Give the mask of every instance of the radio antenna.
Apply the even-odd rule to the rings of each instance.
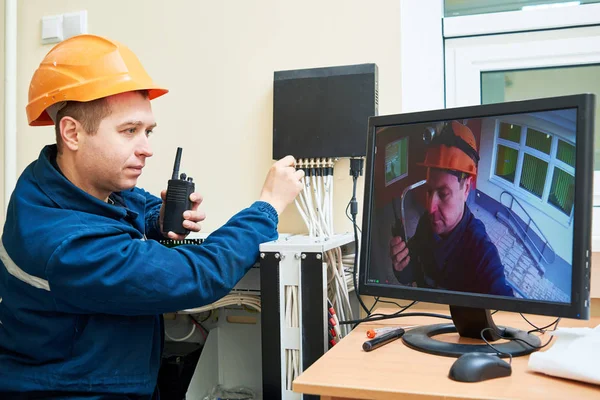
[[[180,164],[182,152],[182,148],[180,147],[178,147],[174,164],[172,178],[174,180],[178,179]]]

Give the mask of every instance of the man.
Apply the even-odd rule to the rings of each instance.
[[[278,216],[301,190],[303,173],[295,170],[293,157],[287,157],[275,163],[268,173],[259,200],[233,217],[199,246],[192,245],[167,248],[156,240],[167,238],[180,239],[185,236],[162,230],[165,191],[160,199],[135,186],[148,157],[153,155],[148,138],[156,124],[149,101],[168,92],[153,83],[133,53],[117,42],[91,35],[83,35],[63,41],[50,51],[34,74],[30,86],[27,113],[30,125],[55,125],[57,144],[45,147],[37,160],[28,166],[20,177],[10,201],[0,247],[0,398],[70,398],[101,399],[150,398],[155,391],[163,341],[163,323],[161,314],[208,304],[227,294],[257,260],[260,243],[277,239]],[[194,192],[190,197],[194,207],[184,213],[183,227],[198,232],[205,214],[197,209],[203,198]]]
[[[455,121],[444,125],[440,134],[434,137],[426,153],[425,161],[421,165],[428,168],[426,181],[427,197],[426,211],[420,219],[414,236],[410,238],[407,246],[401,237],[392,237],[390,244],[390,252],[395,275],[401,283],[422,287],[444,289],[456,291],[514,296],[513,290],[507,285],[502,264],[497,249],[488,236],[484,224],[472,214],[466,202],[477,172],[477,164],[479,160],[475,138],[470,128]]]

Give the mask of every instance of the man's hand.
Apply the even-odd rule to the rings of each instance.
[[[203,221],[206,217],[205,212],[197,210],[203,199],[199,193],[191,193],[190,198],[193,204],[191,210],[185,211],[183,216],[184,220],[182,225],[186,229],[193,232],[198,232],[201,230],[201,226],[199,222]],[[165,237],[174,240],[183,240],[187,235],[181,234],[177,234],[171,231],[167,232],[163,231],[164,212],[166,201],[166,190],[161,191],[161,198],[163,202],[160,211],[159,222],[161,231]]]
[[[410,261],[409,250],[405,243],[401,237],[393,237],[390,241],[390,255],[392,260],[392,264],[394,269],[399,272],[403,270],[408,265]]]
[[[287,156],[273,164],[269,171],[262,189],[259,200],[270,203],[275,209],[280,216],[286,207],[292,202],[303,188],[302,178],[304,177],[304,171],[295,169],[295,159],[291,156]]]

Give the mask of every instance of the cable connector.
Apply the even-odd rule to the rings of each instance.
[[[339,324],[339,320],[335,311],[329,299],[328,300],[328,321],[329,325],[334,331],[337,335],[337,337],[341,339],[342,335],[341,330]]]
[[[364,160],[361,158],[350,158],[350,174],[353,178],[353,188],[352,197],[348,205],[347,209],[350,208],[351,218],[350,218],[353,224],[354,229],[355,247],[355,260],[352,274],[352,278],[354,286],[354,291],[360,304],[360,305],[367,315],[370,315],[370,310],[366,306],[362,300],[359,293],[359,287],[357,275],[358,265],[358,254],[359,250],[358,229],[356,222],[358,211],[358,202],[356,198],[356,194],[358,177],[362,175]]]
[[[358,203],[356,197],[356,186],[358,177],[363,175],[363,171],[364,159],[362,158],[350,158],[350,174],[353,178],[353,194],[350,203],[350,212],[354,221],[358,213]]]
[[[350,161],[350,174],[353,178],[357,179],[358,177],[363,175],[364,158],[351,158]]]

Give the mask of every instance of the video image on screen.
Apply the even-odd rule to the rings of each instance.
[[[571,303],[573,251],[573,220],[575,189],[575,147],[577,108],[521,114],[377,127],[375,133],[376,152],[373,165],[373,202],[370,222],[371,248],[366,279],[371,284],[457,291],[560,303]]]

